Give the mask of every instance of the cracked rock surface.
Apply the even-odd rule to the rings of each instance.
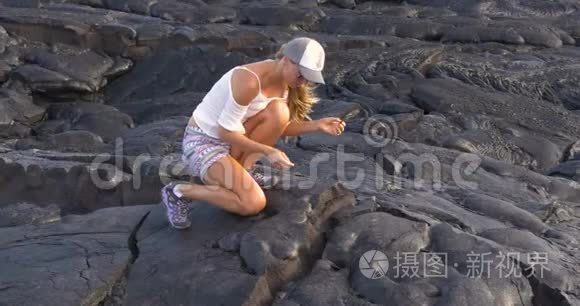
[[[2,303],[8,305],[63,305],[96,304],[103,300],[116,282],[122,277],[134,256],[128,247],[127,239],[134,229],[139,220],[152,207],[143,205],[124,208],[103,209],[88,215],[68,215],[59,222],[36,225],[27,225],[1,228],[0,253],[0,265],[3,272],[0,278],[0,288],[2,288]]]
[[[214,0],[26,0],[0,0],[0,301],[0,305],[472,305],[580,305],[580,2],[573,0],[408,1],[300,0],[268,1]],[[295,163],[278,188],[266,191],[267,209],[254,217],[239,217],[198,201],[191,202],[192,228],[178,232],[168,225],[158,191],[171,180],[194,180],[180,162],[181,142],[189,116],[218,78],[233,66],[272,57],[282,43],[296,36],[309,36],[321,42],[326,49],[325,85],[315,88],[320,100],[313,108],[313,120],[354,111],[340,137],[317,133],[281,139],[276,144]]]

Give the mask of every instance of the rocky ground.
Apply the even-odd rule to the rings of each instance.
[[[550,305],[580,305],[580,2],[571,0],[407,1],[317,0],[246,0],[0,0],[0,281],[0,305]],[[267,191],[268,207],[254,217],[238,217],[203,203],[192,203],[193,227],[184,231],[172,230],[164,217],[158,190],[172,179],[192,179],[180,163],[181,140],[188,117],[213,83],[232,66],[271,57],[280,44],[296,36],[313,36],[326,47],[325,85],[316,89],[321,99],[311,117],[337,116],[349,109],[358,110],[340,137],[310,134],[277,143],[296,164],[278,189]],[[382,260],[368,266],[368,254]]]

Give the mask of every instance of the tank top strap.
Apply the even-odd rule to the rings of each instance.
[[[256,78],[258,82],[259,90],[259,95],[261,95],[262,94],[261,89],[261,84],[260,79],[257,74],[248,68],[246,67],[240,66],[236,66],[238,67],[234,67],[234,69],[238,69],[237,68],[246,70],[253,74]]]

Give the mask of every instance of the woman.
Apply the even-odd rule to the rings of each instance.
[[[236,214],[247,216],[259,213],[266,206],[266,198],[262,189],[275,184],[275,178],[266,176],[258,171],[255,162],[264,157],[276,168],[287,169],[294,165],[285,153],[274,147],[279,137],[299,135],[319,131],[334,135],[342,134],[346,124],[338,118],[330,117],[312,121],[304,121],[317,99],[313,96],[311,83],[324,83],[322,73],[325,57],[324,49],[317,41],[303,36],[292,40],[283,45],[274,58],[232,68],[217,81],[194,111],[186,129],[183,141],[183,160],[193,175],[201,178],[204,185],[172,182],[162,189],[162,197],[170,223],[176,228],[182,229],[190,226],[188,200],[205,201]]]

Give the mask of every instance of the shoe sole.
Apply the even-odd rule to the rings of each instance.
[[[272,183],[270,184],[262,185],[256,181],[255,177],[254,180],[258,185],[260,187],[264,190],[272,189],[278,185],[281,181],[281,178],[277,176],[275,176],[271,179],[275,182],[272,185]]]
[[[282,179],[279,177],[275,177],[271,180],[273,180],[273,183],[271,184],[269,184],[265,187],[260,186],[264,189],[273,189],[281,183]]]
[[[191,226],[191,222],[190,222],[186,225],[177,225],[172,222],[170,217],[167,214],[170,208],[168,206],[167,201],[168,203],[167,196],[168,198],[167,192],[169,192],[168,189],[167,191],[165,186],[162,190],[162,202],[164,207],[166,211],[166,216],[169,222],[172,226],[173,227],[177,229],[186,229],[190,227]]]

